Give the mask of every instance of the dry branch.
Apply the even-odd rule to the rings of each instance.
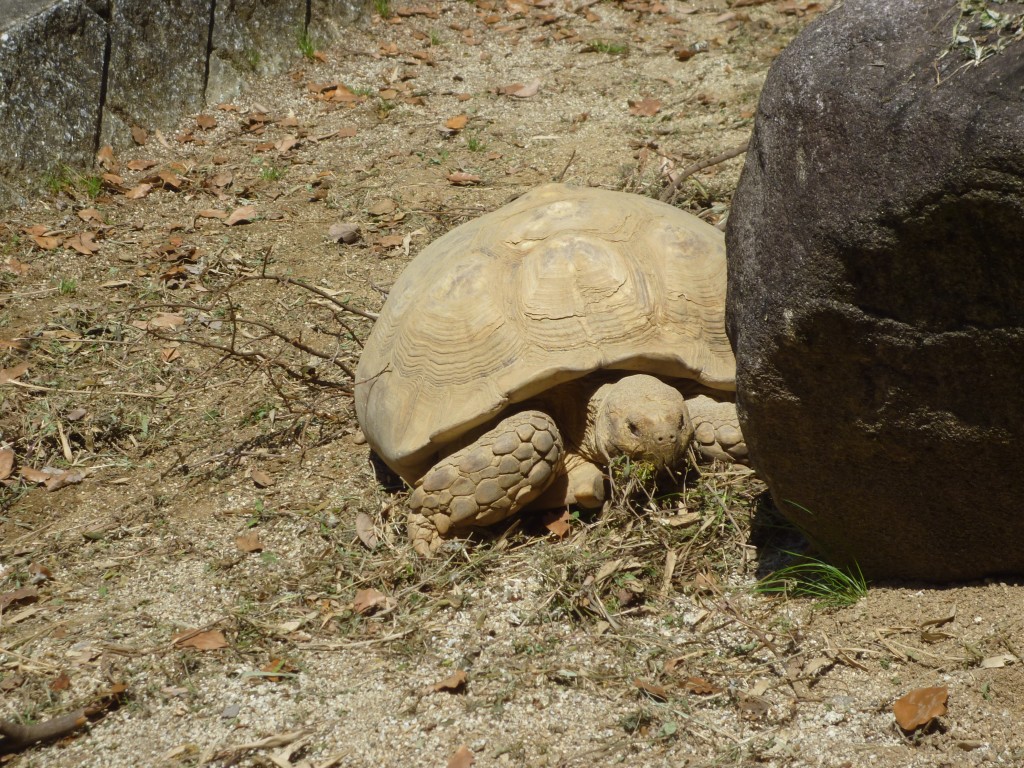
[[[748,149],[749,139],[739,145],[707,160],[701,161],[685,168],[663,191],[659,198],[663,202],[670,202],[674,197],[678,189],[685,180],[696,173],[742,154]]]
[[[249,325],[267,332],[267,337],[277,338],[294,349],[331,363],[354,381],[354,370],[335,355],[312,347],[294,335],[290,335],[263,321],[240,317],[237,307],[231,299],[229,291],[225,290],[222,298],[228,303],[226,323],[230,324],[231,336],[228,345],[200,339],[167,335],[156,329],[146,328],[145,332],[164,342],[178,342],[219,352],[224,355],[222,359],[237,359],[258,367],[269,366],[281,370],[287,377],[300,382],[338,389],[347,393],[351,393],[351,385],[322,378],[310,372],[289,365],[270,355],[240,348],[263,339],[247,339],[241,345],[238,338],[239,324]],[[127,311],[136,312],[152,309],[177,311],[189,309],[212,315],[218,308],[217,303],[205,304],[182,301],[152,303],[133,306]]]
[[[0,721],[0,753],[19,751],[39,742],[44,742],[56,740],[82,727],[88,722],[87,709],[83,708],[79,710],[38,723],[30,725],[22,725],[8,721]]]
[[[125,689],[123,685],[116,685],[98,701],[88,706],[67,714],[29,725],[23,725],[5,720],[0,720],[0,754],[19,751],[38,743],[57,740],[77,730],[87,724],[89,720],[99,717],[118,704]]]

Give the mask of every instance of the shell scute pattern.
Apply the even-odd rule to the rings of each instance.
[[[357,373],[356,410],[371,447],[410,483],[419,480],[435,461],[469,432],[492,422],[509,404],[527,400],[557,385],[603,368],[693,379],[709,389],[733,390],[734,363],[724,329],[725,254],[720,233],[685,213],[640,196],[552,184],[534,190],[506,206],[456,228],[420,252],[396,282],[364,350]],[[505,453],[523,452],[518,442]]]

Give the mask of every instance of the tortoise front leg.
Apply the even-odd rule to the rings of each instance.
[[[571,451],[564,456],[564,469],[538,498],[531,504],[531,509],[552,509],[577,505],[586,509],[598,509],[603,505],[606,494],[606,479],[604,471],[594,463]]]
[[[695,448],[706,457],[741,464],[748,464],[747,447],[740,428],[735,403],[718,401],[706,396],[700,395],[685,400],[694,429],[693,443]]]
[[[420,555],[429,556],[440,546],[442,538],[474,526],[494,524],[516,513],[543,492],[561,469],[563,449],[562,439],[553,419],[541,411],[523,411],[506,418],[471,444],[440,461],[425,474],[409,498],[408,532],[414,548]]]

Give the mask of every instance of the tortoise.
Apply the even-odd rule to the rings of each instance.
[[[498,522],[522,510],[555,508],[569,504],[600,507],[605,495],[604,468],[619,455],[670,467],[682,463],[689,443],[708,457],[745,463],[746,451],[734,406],[735,362],[724,328],[726,265],[723,234],[695,216],[640,195],[549,183],[530,191],[509,204],[455,228],[418,253],[395,282],[364,347],[356,372],[355,403],[357,417],[371,449],[410,486],[408,529],[415,551],[430,556],[446,537]]]

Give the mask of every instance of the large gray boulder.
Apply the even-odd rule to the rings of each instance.
[[[974,2],[964,17],[956,0],[847,0],[819,18],[784,51],[768,74],[727,234],[729,261],[728,327],[737,355],[738,402],[752,463],[767,482],[777,506],[834,561],[859,564],[867,576],[946,581],[1024,572],[1024,42],[1018,30],[1024,3],[988,4],[1001,15],[987,17]]]

